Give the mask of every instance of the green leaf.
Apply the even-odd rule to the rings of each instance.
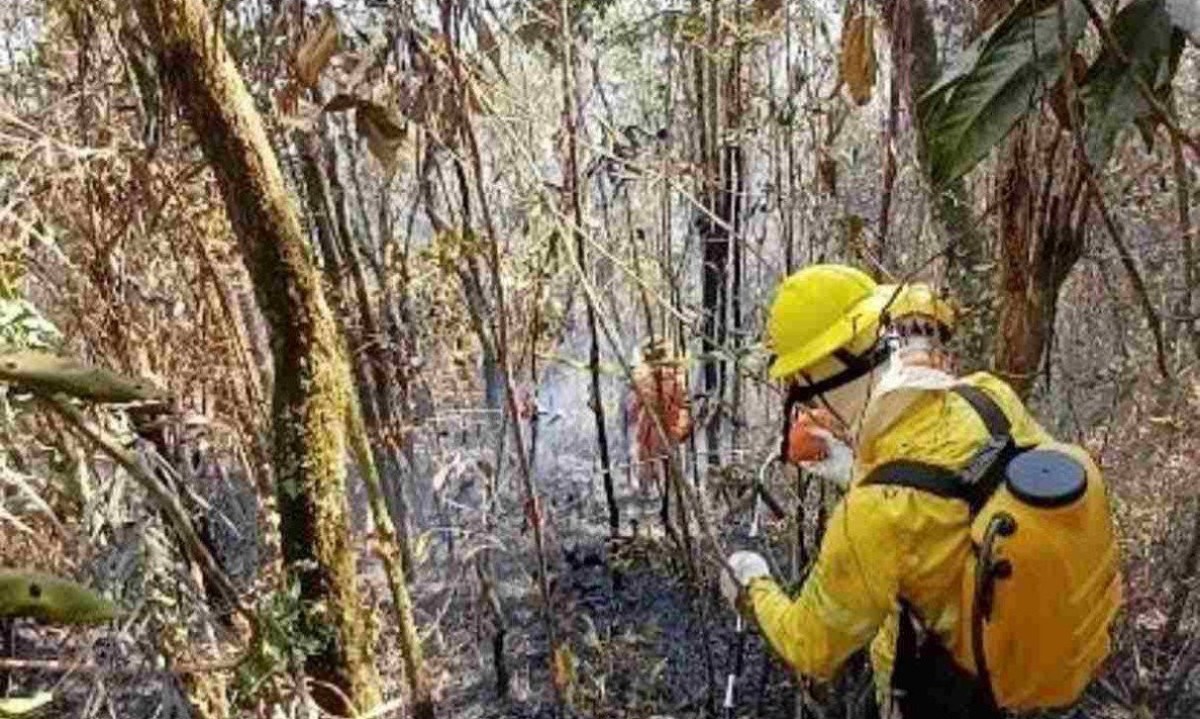
[[[23,617],[37,619],[48,623],[73,625],[100,624],[115,618],[117,613],[114,605],[96,593],[74,582],[39,573],[0,570],[0,617]]]
[[[101,367],[95,367],[78,362],[73,359],[39,351],[6,351],[0,347],[0,382],[16,384],[47,394],[62,393],[81,399],[99,402],[120,403],[159,400],[166,394],[147,381],[136,377],[121,375]]]
[[[1107,47],[1090,67],[1083,81],[1081,92],[1085,115],[1086,152],[1093,167],[1099,169],[1107,162],[1122,131],[1138,118],[1149,113],[1150,107],[1138,90],[1137,77],[1156,90],[1169,88],[1178,56],[1174,47],[1182,48],[1182,37],[1174,30],[1163,0],[1136,0],[1119,12],[1110,28],[1131,62],[1127,65]]]
[[[35,306],[23,299],[0,299],[0,335],[3,339],[3,344],[13,347],[35,347],[48,348],[62,339],[61,334],[55,326],[40,314]]]
[[[1042,96],[1062,75],[1062,51],[1059,40],[1059,19],[1057,2],[1037,11],[1033,0],[1021,0],[1009,15],[969,47],[957,63],[922,98],[919,105],[924,146],[930,163],[931,180],[939,187],[965,174],[990,152],[1026,114],[1037,109]],[[1087,27],[1087,14],[1080,0],[1066,0],[1064,9],[1068,44],[1073,47]]]
[[[47,705],[53,701],[53,695],[47,692],[39,692],[31,697],[0,699],[0,718],[19,717],[27,715]]]
[[[1154,92],[1163,107],[1171,107],[1171,98],[1173,86],[1173,82],[1178,70],[1187,36],[1183,31],[1176,28],[1173,35],[1169,60],[1167,66],[1167,78],[1164,84],[1155,87]],[[1146,103],[1141,113],[1134,119],[1134,123],[1144,140],[1147,152],[1153,152],[1155,135],[1158,127],[1161,123],[1160,119]]]
[[[980,56],[986,48],[991,45],[992,38],[999,34],[1010,33],[1014,24],[1027,17],[1028,9],[1022,10],[1024,14],[1018,15],[1019,7],[982,33],[966,48],[962,50],[931,87],[925,91],[918,102],[924,103],[929,98],[942,92],[968,75],[978,63]]]

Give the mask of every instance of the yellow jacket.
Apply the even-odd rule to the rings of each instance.
[[[959,380],[927,370],[923,380],[880,387],[866,412],[857,442],[853,482],[829,520],[819,556],[798,597],[793,602],[771,578],[756,578],[748,588],[749,601],[762,634],[797,673],[826,681],[853,652],[870,643],[877,690],[884,693],[890,684],[898,623],[898,597],[904,597],[964,667],[972,667],[970,639],[963,630],[961,588],[971,546],[969,513],[965,503],[904,487],[859,484],[875,467],[901,458],[961,470],[990,435],[968,402],[948,390],[952,384],[964,382],[986,390],[1012,420],[1012,435],[1019,447],[1051,440],[1008,386],[996,377],[981,373]]]

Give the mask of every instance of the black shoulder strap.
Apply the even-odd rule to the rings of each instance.
[[[910,460],[897,460],[882,465],[873,470],[863,481],[863,485],[883,485],[904,486],[924,491],[944,498],[963,499],[963,484],[958,473],[944,467]]]
[[[862,485],[889,485],[913,488],[942,497],[964,500],[969,506],[972,515],[978,512],[994,492],[1003,478],[1003,459],[1012,454],[1014,445],[1011,435],[1011,422],[1001,408],[985,391],[971,385],[959,384],[951,390],[968,402],[984,424],[989,434],[989,440],[972,458],[963,470],[958,472],[935,465],[907,460],[899,460],[879,466],[863,480]]]
[[[958,384],[952,390],[968,402],[983,422],[992,438],[1008,436],[1011,431],[1011,423],[1008,417],[987,392],[975,386],[964,384]]]

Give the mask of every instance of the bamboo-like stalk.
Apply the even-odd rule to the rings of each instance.
[[[745,89],[743,59],[745,51],[742,40],[736,40],[731,66],[727,125],[730,133],[738,137],[727,148],[729,177],[726,181],[728,192],[730,235],[732,247],[728,321],[730,328],[728,343],[733,357],[730,398],[730,452],[737,453],[740,441],[742,402],[741,360],[742,332],[742,297],[743,287],[746,177],[745,172],[745,150],[740,137],[743,114]],[[740,37],[743,30],[743,13],[742,0],[736,0],[734,17],[735,37]],[[736,453],[732,458],[736,461]]]
[[[724,412],[725,364],[718,349],[724,344],[727,326],[727,275],[733,191],[731,165],[731,146],[722,152],[718,142],[723,126],[719,112],[721,98],[718,72],[717,47],[718,27],[722,21],[719,2],[710,0],[707,21],[707,44],[704,60],[706,86],[703,105],[698,108],[706,123],[704,157],[704,195],[709,214],[720,221],[705,220],[700,223],[702,244],[701,285],[704,318],[702,343],[704,391],[713,413],[705,424],[705,444],[707,468],[710,472],[720,464],[721,419]]]
[[[335,147],[331,139],[324,143],[321,168],[328,194],[328,204],[333,205],[336,232],[334,236],[340,243],[340,254],[344,259],[353,290],[360,326],[360,340],[365,348],[366,361],[373,390],[369,392],[370,406],[365,407],[364,419],[380,447],[372,453],[381,460],[375,464],[390,471],[381,478],[384,499],[393,518],[400,555],[407,581],[414,581],[416,569],[410,542],[410,510],[403,480],[403,463],[400,456],[400,439],[397,434],[404,412],[392,399],[392,390],[398,385],[397,370],[385,350],[384,334],[379,313],[368,286],[365,265],[349,223],[346,193],[338,180]],[[359,212],[366,214],[361,196],[358,203]],[[365,230],[369,225],[364,215],[359,222]],[[362,193],[361,186],[355,182],[355,194]],[[350,161],[353,167],[355,160],[352,155]]]
[[[377,538],[376,549],[383,563],[396,614],[401,657],[412,703],[412,715],[418,719],[434,719],[434,707],[425,676],[423,654],[414,616],[396,530],[391,517],[361,411],[356,400],[352,398],[347,409],[347,431],[351,446],[366,486]]]
[[[787,155],[786,164],[786,201],[782,203],[784,215],[785,271],[790,275],[795,267],[796,233],[795,229],[797,188],[796,175],[796,152],[795,133],[793,129],[794,117],[785,127],[786,138],[785,142]],[[796,69],[793,58],[793,32],[792,3],[784,2],[785,63],[786,73],[785,85],[787,89],[786,96],[790,102],[794,102],[797,95],[796,80]]]
[[[484,185],[481,151],[466,101],[467,87],[458,46],[461,39],[456,31],[454,0],[444,0],[441,4],[441,22],[443,32],[448,39],[448,54],[461,114],[459,129],[464,140],[487,236],[486,261],[493,285],[494,312],[491,318],[495,340],[496,361],[504,389],[504,403],[526,501],[526,512],[531,524],[537,563],[537,579],[541,600],[541,613],[551,651],[548,658],[552,677],[558,642],[549,578],[543,522],[544,518],[538,489],[529,462],[515,398],[514,385],[508,357],[508,320],[500,260],[500,244]],[[560,700],[558,683],[554,683],[555,694]]]
[[[908,73],[908,62],[911,33],[910,13],[907,0],[892,0],[890,26],[892,31],[891,44],[891,69],[889,85],[888,113],[883,133],[883,150],[884,160],[878,238],[874,254],[881,266],[887,266],[887,248],[891,225],[891,212],[898,162],[895,150],[897,139],[901,91],[902,77]],[[880,273],[876,272],[876,280],[882,280]]]

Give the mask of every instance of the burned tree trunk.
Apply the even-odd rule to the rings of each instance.
[[[1031,222],[1035,199],[1028,165],[1025,130],[1020,127],[1007,142],[1005,162],[998,188],[1001,205],[1000,220],[999,325],[995,353],[995,368],[1021,394],[1026,393],[1037,373],[1043,353],[1046,339],[1046,298],[1029,263],[1036,240]]]
[[[563,99],[562,126],[567,139],[565,144],[563,205],[573,222],[573,235],[577,262],[583,271],[586,266],[586,245],[583,231],[584,223],[580,187],[580,175],[578,163],[578,90],[576,84],[578,58],[571,51],[570,43],[564,40],[564,54],[569,60],[563,63],[562,78],[562,95]],[[603,484],[608,506],[608,517],[610,536],[615,537],[619,534],[620,520],[615,494],[603,400],[601,391],[600,350],[595,305],[590,295],[585,294],[586,321],[590,338],[589,353],[590,396],[589,403],[594,419],[597,447]]]
[[[730,167],[731,149],[726,147],[724,153],[717,141],[720,133],[718,60],[713,57],[717,47],[717,34],[721,19],[718,4],[711,2],[707,22],[707,48],[696,52],[704,52],[703,61],[697,61],[697,67],[703,69],[698,79],[696,105],[700,130],[700,150],[704,182],[702,195],[706,202],[700,222],[700,236],[703,244],[701,278],[703,321],[703,379],[706,398],[714,412],[706,424],[705,436],[708,468],[716,468],[720,463],[719,447],[726,369],[722,354],[727,328],[727,275],[730,247],[731,223],[734,206]]]
[[[1032,143],[1029,134],[1035,131],[1020,124],[1006,145],[1004,164],[997,192],[1000,211],[999,293],[997,305],[998,325],[993,359],[995,371],[1024,396],[1031,389],[1051,341],[1057,302],[1061,287],[1082,254],[1088,207],[1082,202],[1085,170],[1069,160],[1069,149],[1051,141],[1046,157],[1037,159],[1045,177],[1040,177],[1040,191],[1035,185],[1039,180],[1029,156]],[[1063,162],[1069,162],[1067,171],[1057,176],[1053,169]]]
[[[313,695],[326,710],[343,715],[372,708],[380,699],[379,683],[357,583],[344,494],[346,437],[344,423],[351,396],[347,368],[339,347],[336,328],[305,242],[297,213],[253,102],[203,0],[139,0],[135,6],[158,54],[161,73],[182,106],[215,173],[261,307],[270,327],[275,369],[272,410],[274,437],[273,449],[283,555],[291,574],[299,580],[304,600],[325,607],[321,621],[333,630],[322,651],[310,657],[306,669],[318,682]]]

